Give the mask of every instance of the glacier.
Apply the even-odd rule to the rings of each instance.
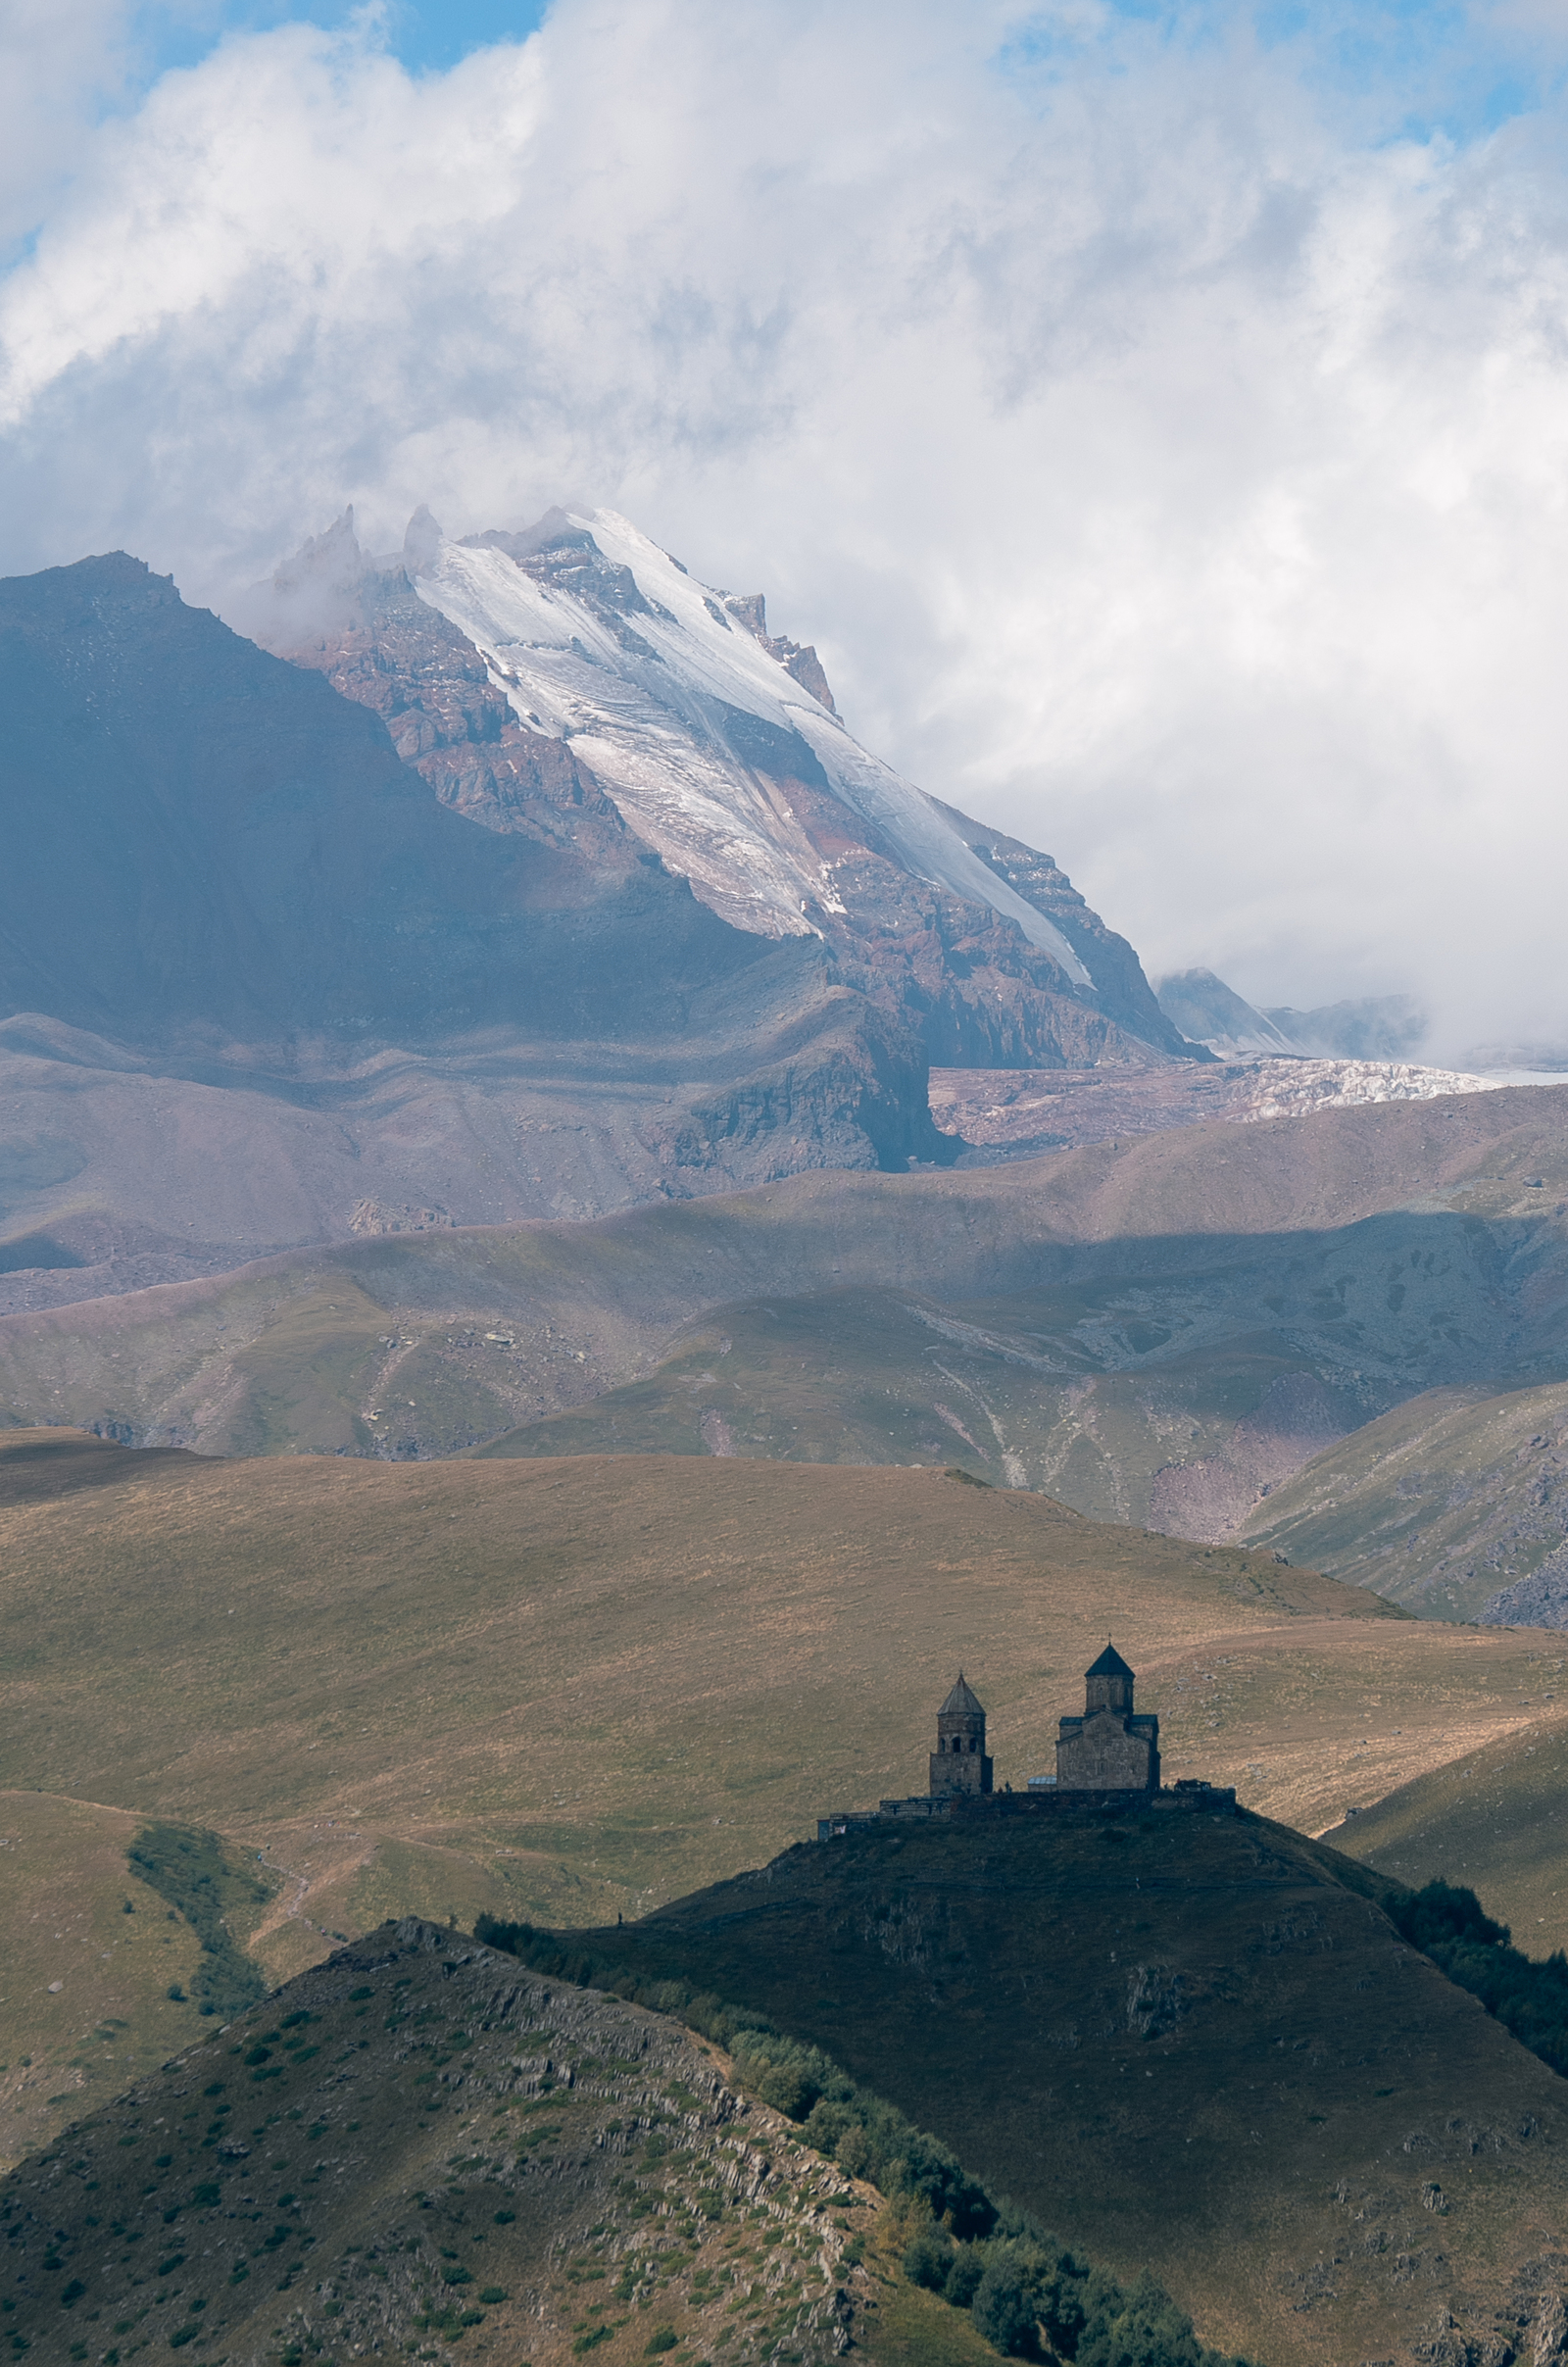
[[[494,682],[527,729],[567,741],[613,800],[629,827],[723,917],[751,930],[786,937],[818,929],[813,913],[844,911],[833,885],[834,864],[813,845],[777,777],[761,779],[733,750],[731,716],[747,715],[797,746],[800,782],[828,788],[859,824],[868,826],[913,876],[1004,915],[1077,985],[1092,986],[1090,971],[1059,929],[982,862],[931,799],[856,742],[840,718],[800,686],[743,619],[620,514],[602,510],[550,514],[554,549],[572,536],[604,562],[593,600],[560,582],[540,581],[527,566],[529,536],[448,541],[426,517],[404,553],[414,590],[484,654]]]

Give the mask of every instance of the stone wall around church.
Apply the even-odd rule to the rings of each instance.
[[[1102,1791],[1061,1786],[1038,1790],[974,1795],[953,1794],[936,1798],[920,1795],[883,1800],[875,1809],[842,1812],[817,1819],[817,1840],[825,1840],[891,1821],[938,1821],[961,1824],[1013,1818],[1114,1817],[1132,1812],[1196,1813],[1232,1817],[1238,1813],[1235,1790],[1197,1780],[1181,1780],[1174,1789],[1146,1793],[1132,1792],[1125,1786]]]

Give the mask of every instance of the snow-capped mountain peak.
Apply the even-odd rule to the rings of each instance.
[[[763,598],[706,585],[616,512],[552,510],[524,532],[494,529],[453,540],[421,506],[395,555],[366,558],[348,513],[260,588],[249,628],[270,650],[326,673],[338,689],[382,715],[396,747],[446,803],[494,831],[523,831],[621,877],[653,856],[732,926],[779,940],[821,939],[840,965],[840,980],[906,1013],[937,1060],[1048,1066],[1195,1056],[1156,1005],[1134,952],[1095,915],[1049,857],[979,824],[910,784],[857,740],[839,716],[815,649],[769,634]]]
[[[454,543],[423,532],[407,552],[415,590],[485,654],[493,680],[527,729],[566,741],[614,800],[630,827],[713,909],[741,926],[777,935],[806,934],[845,908],[834,887],[834,865],[789,797],[790,784],[828,793],[879,835],[912,875],[1006,915],[1078,985],[1091,975],[1060,930],[982,863],[931,800],[859,746],[829,707],[800,684],[744,616],[761,605],[705,587],[619,514],[601,509],[585,516],[556,511],[525,536],[494,532]]]

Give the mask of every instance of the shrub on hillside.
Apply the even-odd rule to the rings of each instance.
[[[1434,1944],[1459,1942],[1481,1946],[1509,1945],[1510,1929],[1487,1916],[1474,1891],[1436,1880],[1410,1895],[1392,1916],[1404,1939],[1428,1953]]]
[[[1033,2249],[1012,2242],[992,2245],[970,2306],[976,2328],[994,2347],[1008,2357],[1038,2348],[1035,2257]]]
[[[1568,2076],[1568,1959],[1560,1949],[1543,1961],[1531,1959],[1512,1946],[1509,1928],[1487,1915],[1472,1890],[1435,1880],[1390,1910],[1400,1935],[1431,1957],[1451,1981],[1476,1997],[1510,2033],[1560,2075]]]
[[[860,2087],[823,2050],[779,2031],[762,2016],[673,1981],[640,1981],[622,1963],[565,1944],[561,1936],[480,1914],[473,1936],[553,1978],[594,1987],[678,2018],[728,2050],[740,2087],[799,2124],[804,2141],[893,2199],[894,2222],[909,2229],[903,2252],[905,2275],[970,2315],[979,2332],[1003,2355],[1069,2360],[1073,2367],[1249,2367],[1202,2346],[1184,2312],[1147,2276],[1129,2289],[993,2198],[948,2148],[883,2098]]]

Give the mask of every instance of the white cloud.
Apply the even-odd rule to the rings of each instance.
[[[74,156],[89,136],[95,114],[122,81],[122,46],[128,12],[123,0],[8,0],[0,42],[0,251],[33,231],[51,196],[66,176]]]
[[[710,579],[768,591],[775,623],[820,644],[855,727],[924,784],[1050,848],[1155,967],[1204,960],[1269,1002],[1416,986],[1440,1008],[1443,1050],[1501,1029],[1568,1033],[1557,945],[1568,821],[1559,782],[1568,702],[1559,645],[1568,591],[1568,255],[1556,119],[1524,116],[1485,139],[1376,137],[1390,95],[1328,85],[1323,50],[1260,52],[1240,21],[1139,22],[1086,4],[1018,28],[1003,7],[761,0],[562,0],[542,35],[416,80],[368,40],[295,27],[232,41],[99,132],[29,260],[0,292],[9,567],[22,569],[122,543],[217,602],[351,500],[385,538],[426,498],[451,530],[519,520],[564,493],[622,507]]]

